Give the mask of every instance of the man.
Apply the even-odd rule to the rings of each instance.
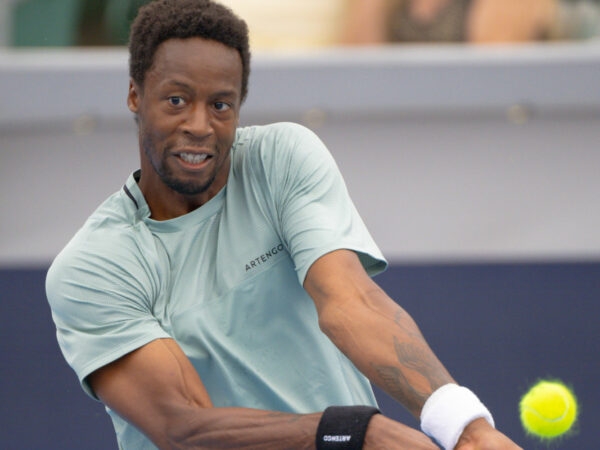
[[[88,393],[104,402],[112,419],[121,449],[230,448],[280,449],[285,448],[362,448],[437,449],[426,435],[378,414],[369,379],[383,388],[422,420],[422,428],[448,449],[516,449],[513,443],[493,428],[490,414],[470,390],[459,387],[432,353],[411,318],[368,277],[386,265],[353,206],[332,157],[314,134],[292,123],[238,129],[239,110],[247,92],[250,59],[246,24],[213,0],[159,0],[142,8],[131,29],[129,106],[138,123],[141,169],[130,176],[124,187],[100,206],[56,259],[47,276],[47,291],[62,351]]]
[[[568,37],[560,30],[565,1],[553,0],[362,0],[351,0],[348,18],[345,28],[344,41],[348,43],[361,44],[372,44],[386,42],[465,42],[483,44],[528,42]]]

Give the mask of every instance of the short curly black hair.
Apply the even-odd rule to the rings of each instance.
[[[160,44],[170,39],[182,39],[198,37],[219,42],[238,51],[242,62],[242,76],[241,99],[246,100],[250,70],[250,56],[248,28],[245,22],[225,6],[212,0],[155,0],[140,8],[137,16],[131,25],[129,44],[129,68],[130,76],[139,86],[143,87],[146,74],[153,64],[154,56]]]

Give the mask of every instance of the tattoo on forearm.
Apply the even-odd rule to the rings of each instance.
[[[394,319],[395,323],[413,340],[409,341],[406,340],[401,342],[397,337],[394,337],[394,349],[399,362],[406,367],[423,375],[428,381],[433,390],[449,382],[445,369],[430,350],[424,338],[412,320],[404,310],[400,309],[396,312]]]
[[[396,367],[384,366],[373,366],[377,373],[382,383],[381,388],[394,398],[401,401],[408,410],[414,413],[419,410],[426,397],[424,393],[416,391],[410,384],[400,369]]]
[[[399,363],[399,367],[387,366],[373,366],[382,382],[382,388],[391,395],[401,401],[413,413],[418,412],[430,393],[424,390],[418,390],[409,383],[406,372],[409,371],[420,375],[429,386],[429,390],[433,391],[448,382],[447,374],[437,359],[430,352],[424,341],[418,342],[409,341],[403,342],[394,336],[394,349]],[[420,336],[413,332],[411,337]]]
[[[446,373],[441,364],[431,352],[426,344],[420,345],[415,345],[411,343],[403,343],[399,341],[397,337],[394,337],[394,345],[397,357],[399,362],[409,369],[419,373],[428,381],[431,390],[435,390],[448,382]]]
[[[399,327],[409,336],[415,338],[423,339],[423,338],[419,331],[414,329],[414,327],[407,324],[407,321],[409,317],[407,313],[403,309],[399,309],[395,314],[394,319],[394,323]]]

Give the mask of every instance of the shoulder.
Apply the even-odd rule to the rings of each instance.
[[[324,146],[319,137],[310,129],[300,124],[291,122],[279,122],[266,125],[254,126],[246,127],[238,129],[236,143],[236,147],[244,148],[255,151],[259,150],[266,151],[275,151],[280,152],[291,149],[295,149],[300,145],[311,145]]]
[[[277,137],[284,137],[308,134],[312,134],[312,131],[303,125],[293,122],[275,122],[263,125],[256,125],[238,128],[238,136],[239,140],[245,141],[249,139],[262,140]]]
[[[147,291],[143,286],[148,284],[153,265],[152,260],[156,252],[154,240],[149,230],[123,207],[118,204],[125,200],[116,198],[120,194],[115,194],[100,206],[88,219],[52,262],[46,277],[46,290],[51,304],[71,295],[76,291],[81,292],[89,290],[112,290],[117,285],[127,284]]]
[[[319,137],[311,130],[303,125],[291,122],[281,122],[265,125],[248,127],[239,129],[234,153],[234,159],[243,160],[250,163],[253,167],[270,168],[274,170],[293,169],[309,158],[314,162],[321,163],[332,158],[328,149]]]
[[[135,247],[139,234],[143,232],[142,222],[136,213],[136,207],[122,190],[112,195],[91,214],[83,225],[75,234],[58,256],[57,259],[68,259],[80,254],[90,257],[94,255],[118,255],[124,253],[128,253]]]

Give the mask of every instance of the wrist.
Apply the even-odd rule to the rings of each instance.
[[[494,426],[492,415],[474,393],[468,389],[454,384],[447,384],[436,390],[425,403],[421,415],[421,427],[424,433],[435,440],[445,449],[449,450],[454,449],[465,428],[475,420],[484,419],[489,425]]]
[[[362,449],[368,425],[372,417],[380,412],[377,408],[366,406],[333,406],[327,408],[323,413],[317,429],[316,442],[316,450],[358,450]]]

